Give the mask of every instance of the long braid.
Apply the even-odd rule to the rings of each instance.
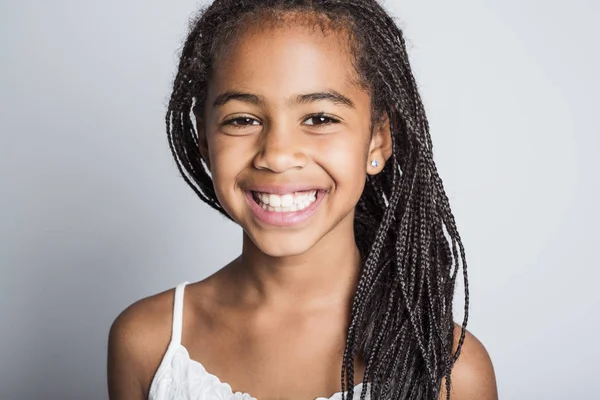
[[[465,337],[469,300],[465,253],[442,182],[433,159],[431,136],[423,104],[410,65],[402,32],[391,17],[376,0],[216,0],[209,6],[203,7],[190,23],[190,31],[183,47],[165,120],[170,147],[179,170],[185,181],[203,201],[230,219],[219,203],[207,165],[200,155],[198,135],[189,111],[203,109],[212,68],[224,48],[239,36],[248,23],[279,23],[286,12],[300,12],[299,22],[316,24],[349,35],[349,49],[359,78],[356,83],[371,93],[371,133],[384,114],[388,115],[392,137],[392,156],[379,175],[369,176],[355,212],[355,237],[361,256],[362,266],[351,309],[341,373],[342,397],[354,398],[354,362],[357,355],[363,355],[367,363],[363,382],[370,383],[371,399],[433,399],[439,396],[441,380],[446,379],[446,399],[450,399],[451,369],[459,354]],[[456,276],[462,263],[465,293],[464,317],[457,351],[452,355],[453,327],[452,305]],[[360,398],[365,399],[368,387],[364,384]]]

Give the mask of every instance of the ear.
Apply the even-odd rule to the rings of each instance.
[[[211,167],[207,141],[204,120],[204,116],[200,115],[197,108],[194,106],[193,111],[196,122],[196,129],[198,133],[198,140],[199,150],[202,158],[206,164],[206,165],[210,173]]]
[[[370,175],[375,175],[382,171],[385,164],[392,154],[392,142],[391,129],[389,117],[387,112],[384,112],[383,118],[379,119],[374,128],[372,137],[371,139],[367,161],[367,173]]]

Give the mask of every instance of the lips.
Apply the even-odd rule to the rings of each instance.
[[[254,216],[261,222],[268,225],[281,226],[292,226],[306,220],[311,217],[318,208],[327,192],[325,189],[318,189],[304,185],[294,185],[283,187],[270,187],[262,186],[244,190],[244,192]]]
[[[289,194],[293,194],[297,192],[306,192],[314,190],[319,191],[327,191],[327,188],[319,186],[315,186],[314,184],[306,184],[296,183],[298,184],[276,185],[252,185],[244,188],[244,190],[249,191],[263,193],[282,195]]]

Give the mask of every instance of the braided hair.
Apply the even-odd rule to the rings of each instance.
[[[283,16],[297,16],[297,20],[347,34],[349,49],[359,82],[371,94],[371,129],[387,113],[392,137],[392,155],[380,173],[366,178],[364,190],[356,206],[354,226],[356,240],[361,256],[361,270],[353,300],[341,371],[342,398],[354,396],[354,361],[357,354],[365,355],[366,365],[363,381],[361,400],[365,399],[368,389],[372,399],[438,399],[442,380],[446,379],[446,398],[450,399],[451,368],[459,356],[466,332],[469,300],[465,253],[445,191],[434,162],[428,122],[410,65],[402,32],[393,19],[376,0],[215,0],[212,4],[203,6],[190,22],[189,33],[183,45],[166,117],[169,144],[179,170],[185,181],[203,201],[230,219],[217,199],[210,173],[199,151],[199,138],[192,121],[191,110],[203,109],[211,70],[222,49],[240,34],[246,25],[283,22]],[[452,306],[459,261],[463,270],[465,297],[464,317],[457,349],[452,353],[454,323]]]

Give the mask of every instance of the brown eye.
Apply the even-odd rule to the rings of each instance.
[[[336,119],[322,114],[317,114],[309,117],[307,120],[313,120],[313,123],[307,125],[317,126],[321,126],[328,125],[333,123],[337,123],[340,121]]]
[[[252,122],[258,122],[258,121],[252,118],[248,117],[237,117],[239,118],[234,118],[226,121],[222,124],[225,125],[230,125],[239,128],[244,126],[253,125]]]

